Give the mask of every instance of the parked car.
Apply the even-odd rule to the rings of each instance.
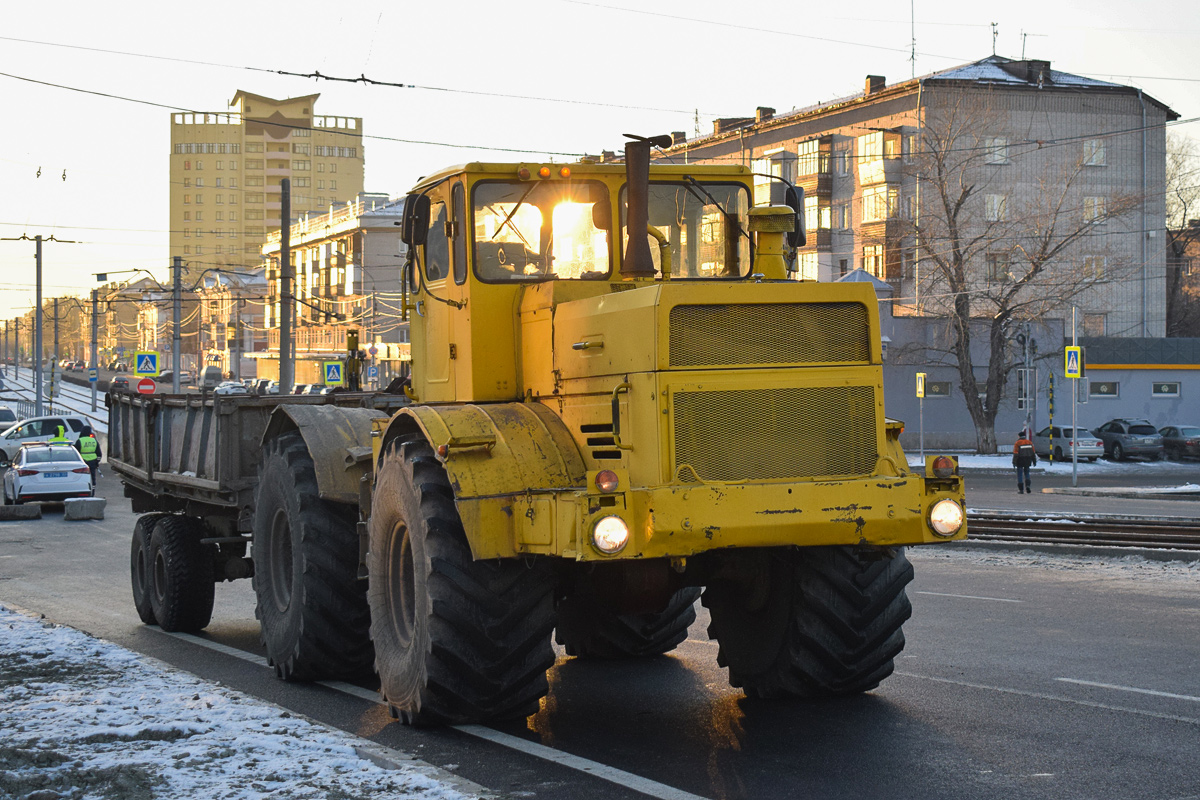
[[[1169,459],[1200,458],[1200,426],[1174,424],[1158,429],[1162,438],[1165,455]]]
[[[119,372],[124,372],[128,371],[128,363],[121,361],[113,361],[107,367],[110,371]]]
[[[309,384],[296,384],[293,388],[292,395],[303,395],[308,393],[309,388]]]
[[[1078,441],[1074,436],[1074,429],[1069,427],[1049,426],[1036,433],[1032,439],[1037,456],[1049,458],[1052,452],[1055,461],[1071,461],[1073,448],[1079,459],[1093,462],[1105,454],[1103,441],[1094,436],[1090,430],[1080,429]]]
[[[222,369],[218,366],[206,366],[203,371],[200,385],[202,389],[213,389],[224,382],[224,375]]]
[[[280,395],[280,386],[279,381],[269,380],[263,390],[261,394],[270,395]]]
[[[130,387],[129,377],[118,375],[109,380],[109,391],[128,391]]]
[[[0,428],[7,428],[11,427],[17,423],[19,419],[15,412],[6,406],[0,406]]]
[[[80,454],[75,448],[67,445],[53,445],[46,443],[29,443],[20,447],[9,470],[4,474],[3,491],[3,501],[5,505],[22,504],[28,501],[61,501],[68,498],[89,497],[94,494],[90,470]]]
[[[61,415],[36,417],[24,421],[10,427],[0,435],[0,463],[6,463],[12,460],[9,456],[14,456],[21,446],[28,443],[45,442],[54,437],[59,427],[63,427],[65,437],[71,442],[77,440],[80,432],[87,423],[82,417]]]
[[[212,389],[213,394],[220,395],[241,395],[245,396],[250,394],[249,389],[241,383],[234,381],[225,381],[220,383]]]
[[[88,369],[87,363],[82,360],[76,360],[73,365],[73,369],[76,371],[84,371]]]
[[[1104,443],[1105,454],[1118,462],[1130,456],[1141,456],[1153,460],[1161,459],[1164,453],[1162,437],[1157,430],[1147,419],[1118,418],[1092,430]]]
[[[252,388],[253,394],[262,395],[266,393],[266,389],[272,381],[269,379],[261,378],[256,380]]]
[[[311,395],[317,395],[324,394],[327,387],[322,384],[310,384],[305,393]]]

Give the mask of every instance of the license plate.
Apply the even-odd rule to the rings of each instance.
[[[67,472],[46,472],[48,473],[43,473],[45,478],[63,478],[67,477]]]

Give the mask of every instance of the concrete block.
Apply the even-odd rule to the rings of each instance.
[[[39,519],[43,516],[40,505],[34,504],[29,505],[0,505],[0,521],[9,520],[28,520]]]
[[[64,501],[64,521],[95,519],[100,520],[104,519],[104,512],[106,505],[106,499],[101,497],[91,498],[72,498]]]

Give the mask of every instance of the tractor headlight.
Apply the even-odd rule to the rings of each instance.
[[[595,547],[602,552],[610,555],[619,552],[627,544],[629,537],[629,529],[626,523],[618,516],[608,516],[602,518],[595,523],[592,532],[592,541]]]
[[[954,499],[942,499],[933,505],[930,512],[929,521],[931,527],[936,535],[944,537],[950,537],[956,534],[962,527],[965,517],[963,509]]]

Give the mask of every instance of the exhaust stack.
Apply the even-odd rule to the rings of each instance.
[[[671,146],[672,138],[668,135],[647,138],[625,133],[632,140],[625,144],[625,158],[627,178],[627,210],[628,242],[621,266],[621,275],[625,278],[654,278],[655,271],[648,239],[648,203],[650,152],[652,147],[666,148]]]

